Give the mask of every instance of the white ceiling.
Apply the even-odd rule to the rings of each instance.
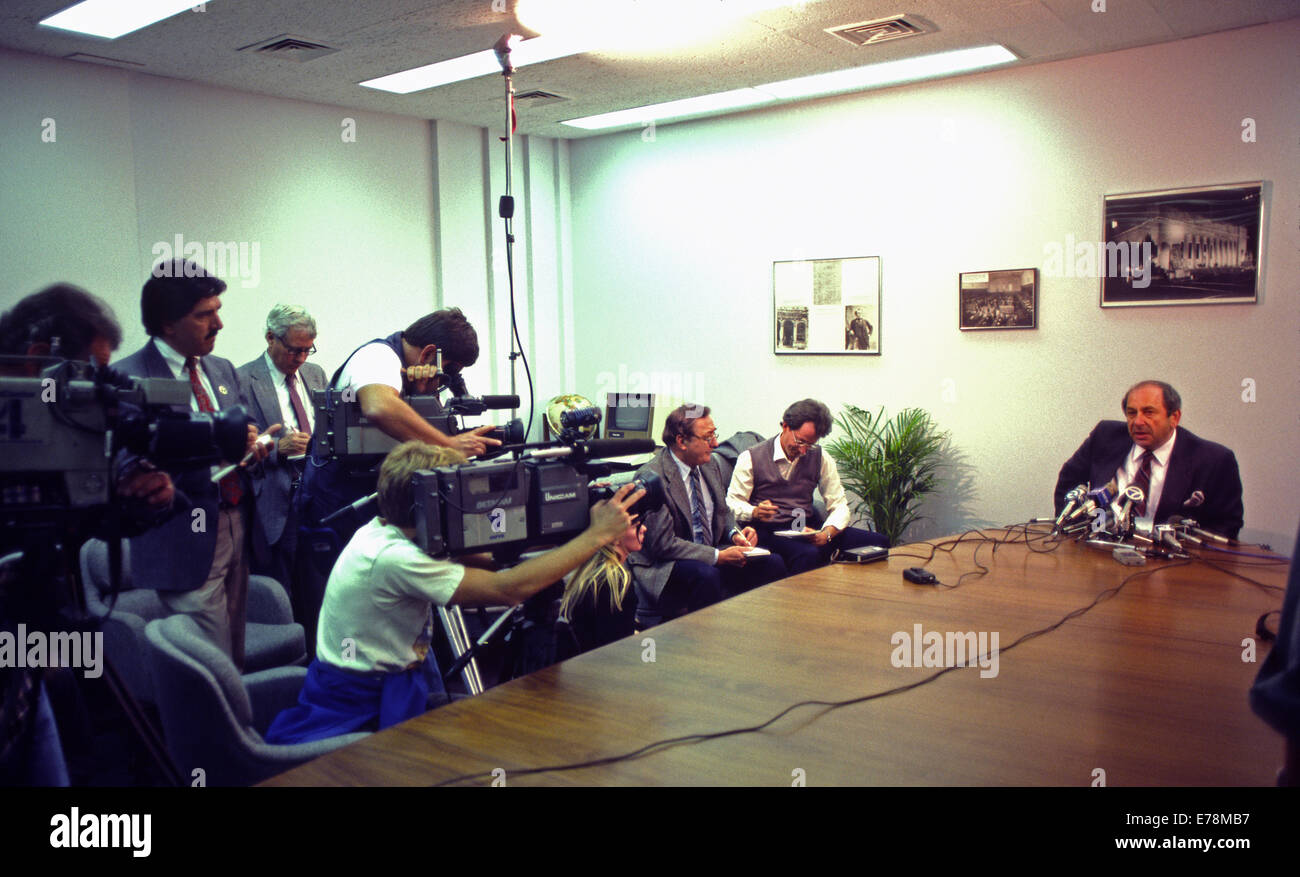
[[[806,0],[745,18],[705,41],[656,52],[583,54],[522,68],[514,76],[517,93],[540,90],[566,97],[566,101],[519,102],[519,133],[572,138],[590,133],[559,124],[562,120],[923,54],[990,43],[1002,43],[1030,64],[1156,43],[1299,16],[1300,0],[1105,0],[1105,12],[1093,12],[1094,0]],[[393,95],[357,86],[363,80],[489,48],[503,33],[516,29],[513,0],[213,0],[201,11],[187,12],[113,41],[87,38],[37,26],[39,20],[72,4],[72,0],[3,0],[0,4],[0,47],[61,58],[80,53],[113,59],[129,70],[245,91],[354,108],[498,128],[503,114],[503,84],[498,74],[407,95]],[[860,48],[825,33],[824,29],[899,14],[934,29],[933,33]],[[338,51],[304,62],[238,51],[285,33],[328,45]],[[596,16],[611,0],[587,0]],[[723,0],[694,0],[702,4],[727,3]]]

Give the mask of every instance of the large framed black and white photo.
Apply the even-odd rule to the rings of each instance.
[[[959,278],[959,330],[1032,329],[1037,328],[1037,268],[960,273]]]
[[[1263,183],[1251,182],[1105,196],[1104,205],[1104,242],[1096,253],[1096,270],[1102,277],[1101,307],[1123,307],[1165,305],[1256,303],[1263,231]]]
[[[774,354],[838,354],[879,355],[881,328],[880,257],[854,257],[850,258],[781,261],[773,262],[774,320]]]

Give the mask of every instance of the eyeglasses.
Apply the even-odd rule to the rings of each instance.
[[[310,347],[295,347],[287,344],[284,337],[277,335],[276,338],[290,355],[296,356],[299,355],[305,355],[309,356],[317,353],[317,348],[314,344]]]
[[[818,446],[818,441],[807,442],[801,439],[796,436],[792,436],[791,442],[797,447],[806,448],[814,448]]]
[[[708,443],[711,443],[717,440],[718,434],[716,430],[714,430],[704,435],[694,435],[693,433],[691,437],[702,440]]]

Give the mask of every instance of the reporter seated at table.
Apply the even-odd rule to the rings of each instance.
[[[804,399],[791,404],[782,415],[779,434],[739,453],[725,500],[738,521],[751,523],[758,534],[758,544],[782,558],[791,576],[828,564],[834,551],[874,546],[889,547],[889,538],[877,532],[849,526],[852,514],[833,457],[819,445],[832,429],[832,417],[826,404],[814,399]],[[824,521],[820,519],[814,503],[814,489],[820,492],[828,510]],[[776,533],[794,530],[807,534],[802,539],[781,537]]]
[[[638,601],[632,585],[632,573],[625,561],[630,553],[641,549],[647,527],[634,519],[619,539],[603,547],[574,573],[566,587],[561,601],[560,616],[567,621],[567,632],[560,635],[568,638],[557,643],[558,656],[563,659],[591,650],[635,633],[635,617]]]
[[[645,494],[626,484],[611,499],[592,506],[589,528],[565,544],[511,568],[494,572],[426,555],[414,541],[413,472],[461,463],[466,459],[458,451],[410,440],[391,451],[381,466],[378,481],[379,515],[360,528],[347,544],[329,576],[319,620],[316,658],[311,664],[297,705],[280,713],[266,734],[267,742],[277,744],[310,741],[361,730],[380,730],[425,712],[430,696],[445,694],[439,669],[430,649],[432,605],[515,605],[563,577],[627,531],[631,518],[627,509]]]

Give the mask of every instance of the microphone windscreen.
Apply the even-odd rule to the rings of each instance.
[[[656,450],[657,446],[652,439],[595,439],[583,443],[588,457],[598,457],[623,456],[650,453]]]
[[[520,407],[520,397],[517,395],[485,395],[480,398],[486,409],[515,409]]]

